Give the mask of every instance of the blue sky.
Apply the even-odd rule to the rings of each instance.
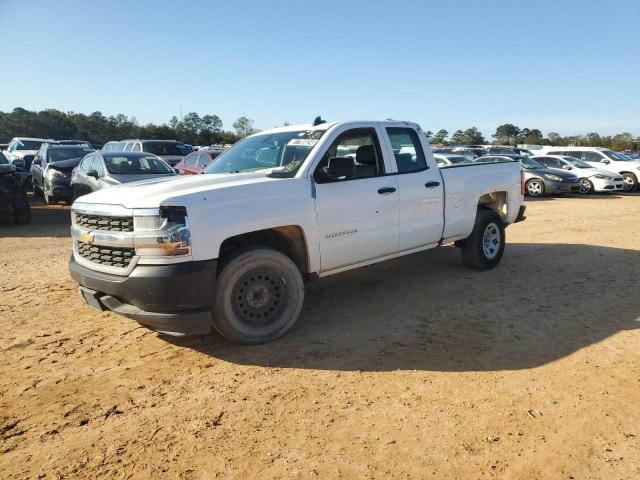
[[[489,136],[498,124],[507,122],[526,127],[568,134],[596,131],[606,134],[628,131],[640,136],[640,2],[636,0],[582,1],[565,0],[520,2],[496,0],[420,1],[192,1],[46,1],[0,0],[0,56],[5,67],[0,82],[0,111],[20,106],[30,109],[54,108],[83,112],[124,113],[142,122],[165,122],[180,111],[218,114],[228,129],[241,114],[253,119],[256,128],[268,128],[285,122],[306,123],[319,114],[330,120],[393,118],[418,121],[427,130],[477,127]]]

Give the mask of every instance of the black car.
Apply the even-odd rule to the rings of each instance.
[[[54,143],[44,143],[35,156],[30,169],[32,175],[33,187],[35,195],[43,195],[47,204],[55,203],[63,199],[68,200],[72,199],[70,182],[72,170],[79,164],[82,157],[96,150],[83,144],[73,145]]]
[[[28,224],[31,220],[31,213],[29,201],[27,195],[27,191],[30,185],[31,175],[27,172],[16,172],[16,166],[11,164],[4,155],[0,151],[0,216],[13,218],[17,224]]]

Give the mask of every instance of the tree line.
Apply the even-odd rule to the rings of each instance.
[[[591,132],[584,135],[577,135],[563,136],[555,132],[549,132],[545,137],[540,129],[521,128],[512,124],[504,124],[497,127],[496,131],[492,136],[492,141],[488,142],[483,135],[475,126],[464,130],[456,130],[449,138],[449,131],[442,129],[436,132],[429,131],[425,133],[433,145],[461,145],[486,144],[490,143],[502,145],[530,144],[539,145],[566,146],[582,146],[605,147],[616,151],[631,150],[640,150],[640,136],[634,137],[630,132],[624,132],[608,136],[601,135],[596,132]]]
[[[245,117],[238,118],[232,125],[233,131],[225,130],[222,120],[216,115],[200,115],[194,112],[186,114],[181,120],[174,116],[167,123],[139,125],[136,119],[122,114],[107,116],[98,111],[88,114],[69,112],[64,112],[54,109],[48,109],[40,111],[31,111],[21,108],[16,108],[10,112],[0,112],[0,143],[7,143],[14,137],[27,137],[61,139],[77,139],[86,140],[95,145],[102,145],[108,141],[133,138],[154,139],[173,139],[193,145],[204,145],[233,143],[253,132],[253,121]]]
[[[113,115],[108,117],[97,111],[88,115],[74,112],[64,112],[54,109],[31,111],[21,108],[16,108],[10,112],[0,112],[0,143],[7,143],[12,138],[17,136],[60,139],[78,139],[87,140],[95,145],[102,145],[108,141],[132,138],[157,139],[173,139],[193,145],[208,145],[222,143],[232,143],[254,132],[253,121],[244,116],[237,119],[231,126],[233,130],[225,130],[222,120],[215,114],[200,115],[194,112],[188,113],[181,120],[174,116],[166,123],[139,125],[136,119],[122,114]],[[616,150],[640,150],[640,137],[634,137],[631,133],[625,132],[610,136],[601,135],[595,132],[582,135],[563,136],[551,131],[545,137],[540,129],[521,128],[512,124],[499,125],[489,142],[475,126],[464,130],[457,130],[450,135],[447,130],[427,131],[427,136],[432,144],[439,145],[485,144],[490,143],[510,145],[521,144],[530,144],[564,146],[593,146],[606,147]]]

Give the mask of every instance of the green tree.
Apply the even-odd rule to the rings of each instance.
[[[487,143],[482,133],[475,127],[467,128],[463,133],[462,138],[462,143],[469,145],[478,144],[482,144]]]
[[[253,120],[243,116],[237,119],[232,125],[236,132],[239,137],[243,138],[249,135],[253,132]]]
[[[495,138],[495,143],[500,144],[516,144],[521,131],[520,132],[520,128],[512,124],[504,124],[497,127],[495,134],[491,135]]]
[[[450,143],[454,145],[463,144],[464,142],[464,133],[462,130],[458,129],[452,134],[451,138]]]
[[[448,143],[447,140],[449,133],[448,131],[444,129],[440,129],[433,137],[432,142],[435,145],[445,145]]]

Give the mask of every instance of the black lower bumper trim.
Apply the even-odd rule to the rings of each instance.
[[[216,260],[195,261],[163,265],[137,265],[128,276],[123,276],[103,273],[85,267],[77,263],[72,254],[69,263],[70,276],[80,285],[114,297],[123,302],[151,312],[166,312],[211,309],[213,305],[217,263]]]
[[[515,223],[521,222],[525,220],[526,218],[525,214],[526,208],[526,206],[525,205],[521,205],[519,210],[518,215],[514,222]]]
[[[72,255],[69,262],[70,276],[79,283],[81,296],[90,306],[99,310],[108,310],[133,319],[141,324],[159,332],[178,335],[197,335],[210,333],[212,324],[212,311],[217,264],[216,260],[189,262],[167,265],[137,265],[128,276],[107,274],[89,269],[77,263]]]

